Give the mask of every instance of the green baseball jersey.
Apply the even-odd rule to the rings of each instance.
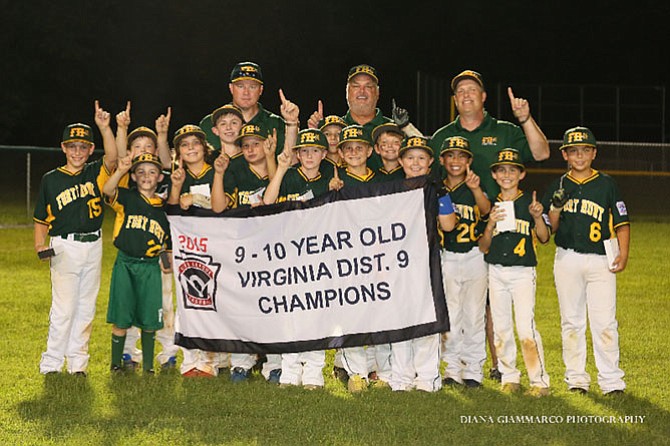
[[[158,184],[155,194],[165,201],[167,200],[171,186],[171,171],[163,169],[161,173],[163,174],[163,178]],[[129,189],[136,188],[136,182],[132,180],[130,173],[125,174],[119,182],[118,187],[125,188]]]
[[[262,176],[252,169],[243,157],[235,159],[231,162],[224,175],[224,190],[229,200],[229,207],[235,207],[251,205],[250,196],[257,194],[264,190],[269,183],[269,179],[268,175]]]
[[[386,123],[392,123],[393,120],[382,115],[381,111],[377,107],[375,117],[369,122],[362,125],[365,133],[364,136],[373,146],[374,142],[372,139],[372,132],[376,126]],[[368,166],[374,170],[376,170],[383,166],[381,158],[374,150],[368,161]],[[358,124],[352,117],[349,110],[346,115],[342,117],[347,125],[351,125]]]
[[[116,213],[115,229],[113,237],[115,247],[132,257],[143,258],[156,258],[161,250],[170,248],[169,243],[170,233],[168,221],[163,209],[164,201],[158,197],[149,199],[135,189],[117,188],[117,193],[108,203]]]
[[[302,201],[322,195],[329,191],[329,182],[333,175],[328,176],[319,172],[316,177],[309,179],[304,175],[301,167],[292,167],[287,171],[282,180],[278,198],[278,202],[287,201]]]
[[[375,172],[379,182],[384,182],[398,180],[405,178],[405,174],[402,166],[398,166],[390,171],[388,171],[382,166]]]
[[[277,141],[276,154],[283,152],[285,136],[285,123],[283,118],[263,108],[262,104],[258,103],[259,110],[255,116],[245,124],[253,124],[269,130],[271,135],[273,129],[277,129]],[[221,147],[220,138],[212,132],[211,113],[200,120],[200,128],[205,132],[208,142],[216,149],[220,151]]]
[[[555,242],[557,246],[583,253],[589,253],[605,255],[603,240],[615,237],[615,229],[621,226],[630,224],[626,206],[612,177],[599,171],[593,170],[592,175],[584,180],[578,180],[567,174],[562,181],[568,199],[560,215],[558,230],[555,235]],[[549,209],[552,195],[560,186],[560,178],[552,182],[542,200],[546,213]]]
[[[343,181],[345,187],[348,186],[356,186],[361,184],[370,183],[375,183],[379,182],[378,176],[373,170],[368,167],[365,176],[359,176],[348,171],[348,169],[338,168],[338,174],[339,178]]]
[[[535,223],[529,211],[529,206],[532,200],[531,196],[520,191],[514,201],[514,208],[516,223],[516,231],[498,232],[494,228],[494,232],[490,248],[484,257],[487,263],[505,266],[537,266]],[[499,195],[495,201],[503,201]]]
[[[211,165],[205,163],[200,173],[195,173],[186,168],[186,174],[184,183],[180,192],[181,194],[190,193],[194,195],[194,201],[193,205],[202,208],[211,209],[211,185],[213,184],[215,172]],[[207,190],[204,191],[200,190],[203,188]]]
[[[320,164],[319,169],[321,175],[326,176],[332,177],[334,173],[334,167],[341,168],[345,168],[346,164],[342,158],[340,164],[336,164],[335,162],[328,158],[324,158]]]
[[[463,128],[460,123],[460,116],[450,123],[436,131],[433,135],[429,143],[434,152],[435,160],[439,158],[441,146],[445,139],[452,136],[462,136],[469,140],[470,148],[474,155],[472,164],[470,168],[480,177],[482,186],[488,197],[496,197],[499,192],[499,187],[491,175],[490,166],[496,159],[496,155],[499,150],[506,148],[513,148],[519,151],[521,156],[521,161],[525,164],[533,160],[528,142],[521,128],[507,121],[500,121],[492,117],[485,110],[483,123],[476,129],[471,132]],[[440,167],[440,172],[445,176],[444,168]]]
[[[103,220],[103,207],[101,190],[110,175],[101,159],[86,164],[79,172],[74,173],[67,171],[64,165],[45,174],[42,179],[34,212],[33,221],[49,226],[48,232],[50,236],[60,236],[75,233],[86,233],[100,230]]]
[[[459,253],[463,253],[468,252],[477,246],[477,241],[482,235],[486,225],[482,218],[474,196],[472,192],[467,186],[464,181],[458,184],[453,188],[447,187],[445,179],[444,188],[444,193],[448,192],[458,218],[458,222],[456,226],[452,231],[447,232],[443,232],[442,245],[447,251]]]

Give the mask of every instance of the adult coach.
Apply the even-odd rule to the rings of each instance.
[[[361,125],[365,132],[364,137],[372,143],[372,130],[378,126],[385,123],[394,122],[389,118],[384,116],[377,106],[380,94],[379,77],[376,68],[366,64],[361,64],[351,68],[348,73],[346,88],[346,98],[349,108],[343,119],[347,125]],[[319,124],[324,118],[322,101],[318,101],[318,109],[310,117],[308,123],[309,128],[319,128]],[[373,153],[368,162],[368,167],[375,171],[383,166],[381,159],[377,153]]]
[[[465,70],[454,77],[451,82],[455,104],[459,114],[454,121],[439,129],[432,136],[430,145],[437,157],[443,142],[447,137],[460,136],[468,138],[473,156],[472,170],[481,178],[482,186],[490,199],[495,199],[500,189],[492,178],[489,167],[494,161],[498,151],[509,147],[517,149],[521,155],[521,161],[525,164],[531,161],[541,161],[547,159],[550,154],[549,144],[546,137],[531,115],[529,103],[526,99],[515,97],[511,88],[507,89],[513,113],[518,122],[518,126],[510,122],[498,120],[490,115],[484,107],[487,96],[482,77],[477,71]]]
[[[285,123],[281,117],[265,109],[259,101],[264,89],[263,74],[260,66],[253,62],[238,62],[231,71],[229,88],[232,98],[232,103],[241,110],[246,124],[252,124],[268,130],[271,134],[274,128],[277,132],[277,155],[284,149],[285,124],[298,126],[299,122]],[[205,132],[208,142],[218,151],[221,147],[220,138],[213,133],[212,128],[211,114],[207,114],[200,122],[200,128]]]
[[[547,139],[531,115],[528,101],[522,98],[516,98],[510,86],[508,93],[513,113],[520,126],[506,121],[500,121],[488,114],[484,107],[487,95],[481,74],[472,70],[464,70],[452,79],[451,84],[455,104],[459,114],[455,120],[436,131],[433,135],[429,144],[437,159],[445,139],[454,136],[460,136],[468,139],[473,156],[473,161],[470,168],[480,177],[480,184],[490,200],[494,201],[500,190],[490,172],[490,165],[495,162],[498,151],[505,148],[514,148],[519,151],[522,163],[526,164],[532,160],[541,161],[549,157],[550,151]],[[489,303],[487,299],[486,312],[486,333],[493,366],[489,377],[497,380],[500,376],[497,367],[497,357],[493,340],[493,329]]]

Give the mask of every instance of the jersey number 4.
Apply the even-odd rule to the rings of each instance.
[[[525,246],[526,242],[526,238],[522,238],[518,243],[512,252],[520,257],[524,257],[526,253],[526,248]]]

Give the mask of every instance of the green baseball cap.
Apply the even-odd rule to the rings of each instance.
[[[364,128],[360,125],[351,125],[342,129],[340,141],[337,146],[339,148],[344,144],[348,142],[362,142],[369,145],[373,145],[372,144],[368,137]]]
[[[429,138],[422,136],[412,136],[405,139],[399,151],[399,156],[401,156],[407,151],[411,149],[420,149],[425,151],[433,157],[433,151],[429,145]]]
[[[506,148],[499,151],[496,156],[496,160],[490,166],[491,170],[497,166],[502,165],[513,165],[519,167],[523,170],[526,168],[521,160],[521,157],[519,151],[513,148]]]
[[[81,123],[75,123],[69,125],[64,129],[62,137],[62,143],[77,142],[82,142],[92,144],[94,144],[92,128],[89,125]]]
[[[266,129],[258,125],[254,124],[247,124],[242,127],[238,135],[235,140],[235,145],[241,146],[241,142],[243,138],[250,136],[257,137],[264,140],[268,137],[269,133]]]
[[[144,126],[142,126],[135,129],[128,134],[127,139],[127,146],[130,147],[133,141],[140,136],[144,136],[148,137],[153,140],[154,143],[157,147],[157,136],[155,132],[151,129]]]
[[[451,151],[461,151],[468,154],[471,157],[473,157],[473,153],[470,148],[469,140],[461,136],[452,136],[444,140],[441,146],[440,155],[444,154]]]
[[[329,115],[319,122],[318,126],[319,130],[323,131],[326,126],[332,125],[336,125],[342,128],[347,126],[346,122],[340,116],[334,115]]]
[[[483,79],[480,73],[472,70],[464,70],[453,78],[451,82],[451,88],[453,93],[455,93],[458,84],[461,80],[470,79],[474,80],[475,82],[479,84],[482,89],[484,89]]]
[[[228,103],[218,108],[212,112],[211,116],[211,120],[212,126],[216,126],[216,121],[217,123],[219,117],[225,114],[233,114],[238,116],[242,120],[243,124],[245,121],[242,110],[237,106],[232,103]]]
[[[231,82],[235,82],[243,80],[253,80],[263,85],[263,77],[261,69],[259,65],[253,62],[240,62],[235,65],[231,72],[230,79]]]
[[[371,77],[378,83],[379,81],[377,70],[373,67],[369,65],[365,64],[360,64],[362,65],[357,65],[351,68],[348,73],[347,82],[348,82],[355,76],[359,74],[365,74]]]
[[[159,171],[162,170],[162,165],[158,157],[153,154],[145,153],[136,157],[132,160],[131,171],[133,173],[139,164],[148,163],[156,165],[159,169]]]
[[[328,144],[327,140],[325,136],[320,130],[316,129],[303,129],[298,133],[297,140],[297,144],[293,147],[293,151],[303,147],[316,147],[324,150],[328,150]]]
[[[201,137],[204,141],[206,138],[206,134],[198,125],[188,124],[183,126],[176,131],[174,135],[173,142],[174,148],[178,147],[179,142],[185,137],[191,135],[195,135]]]
[[[561,150],[573,146],[582,145],[596,148],[596,140],[591,130],[586,127],[578,126],[579,127],[574,127],[565,131],[563,138],[563,143],[560,147]]]
[[[405,136],[403,132],[398,125],[388,122],[389,123],[384,123],[376,127],[372,131],[372,141],[376,144],[379,137],[384,133],[393,133],[400,136],[402,140]]]

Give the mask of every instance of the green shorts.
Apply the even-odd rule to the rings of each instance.
[[[122,329],[126,329],[135,326],[143,330],[154,331],[163,328],[162,301],[162,285],[161,272],[158,258],[139,258],[130,256],[119,250],[113,269],[110,287],[110,296],[107,315],[107,321]]]

